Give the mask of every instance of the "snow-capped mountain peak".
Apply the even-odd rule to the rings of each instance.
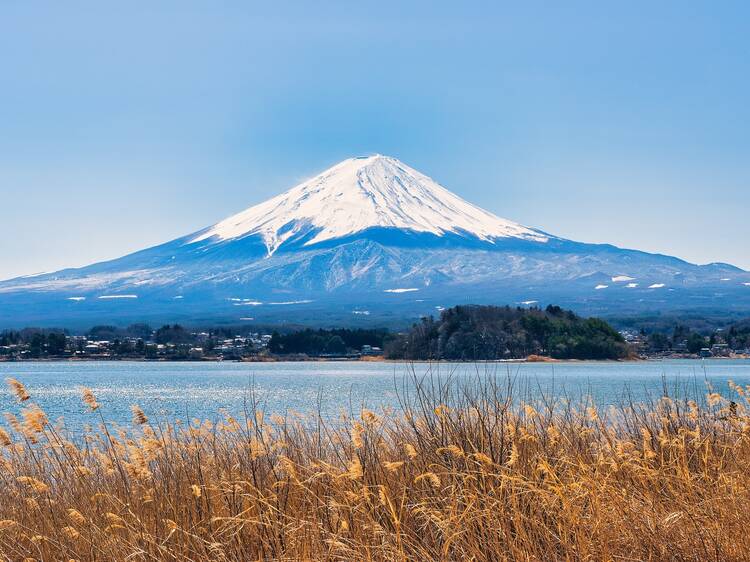
[[[0,328],[32,325],[89,327],[93,325],[144,322],[245,322],[252,318],[257,323],[296,322],[316,325],[348,325],[354,318],[383,325],[401,325],[456,304],[557,304],[596,314],[688,310],[692,308],[734,311],[750,311],[750,273],[725,264],[695,265],[672,257],[562,239],[504,220],[459,198],[428,177],[394,159],[379,155],[346,160],[288,191],[206,229],[110,261],[35,276],[0,281]]]
[[[206,240],[220,242],[252,235],[261,235],[270,256],[288,239],[310,234],[306,246],[351,235],[374,227],[393,228],[440,236],[449,233],[472,236],[485,241],[511,237],[546,243],[548,237],[543,233],[498,217],[465,201],[430,178],[394,158],[381,155],[346,159],[314,177],[273,198],[230,217],[199,233],[190,243]]]

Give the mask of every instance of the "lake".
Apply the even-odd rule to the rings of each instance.
[[[50,362],[0,363],[0,376],[17,378],[26,385],[33,401],[41,406],[52,420],[63,416],[69,428],[96,421],[81,403],[81,387],[92,388],[107,421],[130,424],[132,403],[140,405],[153,421],[178,418],[185,420],[193,418],[218,419],[220,408],[241,415],[252,388],[269,413],[301,412],[309,413],[319,408],[325,417],[334,418],[344,411],[359,412],[363,405],[375,410],[399,404],[397,388],[402,386],[410,368],[418,375],[451,376],[456,380],[469,379],[479,374],[514,378],[516,385],[533,394],[542,390],[572,396],[591,395],[601,405],[616,403],[628,392],[638,400],[661,395],[664,383],[673,395],[705,395],[707,381],[719,392],[728,393],[727,380],[745,385],[750,384],[750,360],[711,360],[624,362],[510,363],[413,364],[381,362],[287,362],[273,363],[193,362]],[[4,385],[0,395],[0,411],[18,411],[19,406]]]

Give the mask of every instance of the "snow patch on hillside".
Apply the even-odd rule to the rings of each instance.
[[[419,291],[419,289],[417,288],[396,288],[392,289],[385,289],[384,292],[389,293],[396,293],[396,294],[412,292]]]

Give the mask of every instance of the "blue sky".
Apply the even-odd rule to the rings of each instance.
[[[750,268],[750,8],[744,2],[558,2],[335,2],[57,2],[5,1],[0,11],[0,278],[85,264],[114,257],[191,232],[267,198],[348,156],[378,152],[398,157],[465,198],[501,216],[569,238],[673,254],[696,262],[725,261]]]

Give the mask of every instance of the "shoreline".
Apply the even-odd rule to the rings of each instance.
[[[388,359],[381,357],[355,358],[311,357],[276,357],[229,359],[212,358],[190,359],[161,358],[155,359],[149,359],[141,357],[80,357],[72,358],[68,357],[23,359],[12,359],[0,358],[0,364],[9,363],[17,364],[32,363],[55,363],[122,362],[145,363],[299,363],[307,362],[332,363],[389,363],[398,364],[461,363],[530,364],[549,363],[553,364],[588,363],[623,363],[656,362],[668,360],[682,360],[691,361],[704,360],[709,361],[732,360],[750,360],[750,355],[735,355],[728,357],[705,357],[678,355],[675,356],[636,357],[621,359],[556,359],[548,357],[534,356],[525,358],[503,359],[492,360],[488,359],[466,360],[420,360]]]

